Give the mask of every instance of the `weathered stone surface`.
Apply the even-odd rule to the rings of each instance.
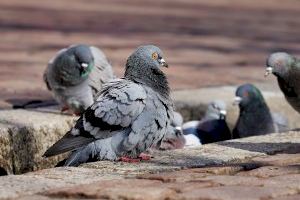
[[[0,122],[0,175],[11,174],[13,173],[13,156],[12,149],[11,138],[9,132],[8,126]]]
[[[29,195],[44,191],[51,188],[57,188],[69,186],[82,184],[86,184],[97,181],[101,180],[114,179],[120,179],[120,176],[112,174],[108,174],[100,170],[83,168],[68,167],[64,168],[58,168],[46,169],[34,172],[24,174],[20,175],[12,175],[4,176],[0,178],[0,199],[5,198],[15,198],[21,196]]]
[[[261,165],[267,165],[286,166],[295,164],[299,164],[300,162],[300,155],[298,154],[290,154],[285,153],[283,154],[277,154],[270,157],[270,156],[257,157],[250,160],[253,161],[251,162],[257,163]],[[300,150],[298,148],[298,153],[299,153]],[[295,153],[297,153],[296,151]]]
[[[243,171],[239,173],[238,174],[238,175],[243,176],[254,176],[262,178],[264,178],[276,176],[280,176],[288,174],[300,174],[300,165],[298,164],[299,165],[287,166],[270,166],[260,167],[256,169],[254,169],[250,171]],[[300,156],[299,154],[296,156]]]
[[[59,156],[48,159],[42,158],[43,152],[69,130],[74,121],[74,117],[52,113],[41,112],[37,110],[36,111],[22,110],[4,110],[0,112],[0,122],[6,126],[1,131],[0,146],[7,150],[0,153],[0,158],[6,156],[5,162],[0,162],[0,166],[3,166],[10,173],[12,172],[11,168],[13,168],[13,172],[17,174],[53,166],[63,157]],[[4,163],[10,161],[10,166]]]
[[[45,199],[50,198],[89,198],[126,199],[139,199],[143,198],[156,199],[238,199],[244,197],[248,199],[265,199],[297,194],[300,190],[299,182],[300,178],[298,164],[300,138],[298,132],[287,132],[287,133],[264,135],[206,145],[199,148],[194,148],[170,151],[155,152],[153,160],[137,163],[129,163],[102,161],[85,164],[77,168],[71,167],[64,167],[41,170],[20,175],[11,175],[0,178],[0,198],[13,198],[30,199],[32,194],[34,199],[41,196]],[[283,154],[270,156],[269,154],[275,154],[279,151]],[[265,171],[265,176],[259,175]],[[270,166],[279,168],[274,170]],[[289,163],[283,166],[282,163]],[[298,148],[298,153],[294,150]]]
[[[158,175],[149,175],[141,179],[107,180],[86,185],[82,185],[74,187],[69,187],[51,190],[44,193],[43,194],[50,197],[63,198],[79,198],[122,199],[225,199],[270,199],[278,197],[282,197],[292,195],[297,195],[299,190],[299,176],[295,174],[291,177],[269,178],[270,179],[263,178],[239,176],[217,175],[219,176],[205,174],[201,175],[191,170],[183,170],[179,172],[164,173],[160,174],[163,179],[157,179]],[[172,176],[176,178],[171,181],[166,181],[165,177],[172,177]],[[289,180],[285,181],[285,178],[292,178]],[[180,178],[180,176],[188,175],[185,177]]]

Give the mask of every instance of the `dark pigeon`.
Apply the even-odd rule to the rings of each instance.
[[[226,106],[225,102],[218,100],[214,100],[216,101],[211,102],[208,107],[204,117],[201,121],[194,121],[186,123],[183,126],[183,133],[186,135],[196,135],[200,140],[201,144],[205,144],[231,139],[231,133],[226,122]]]
[[[67,110],[79,115],[92,104],[96,95],[102,88],[103,84],[114,78],[113,72],[112,68],[103,52],[96,47],[84,45],[73,45],[66,49],[60,50],[55,57],[50,60],[44,74],[44,80],[48,88],[53,94],[56,100],[61,106],[63,111]]]
[[[239,117],[235,127],[233,131],[233,138],[240,138],[257,135],[262,135],[270,133],[274,133],[276,131],[272,116],[270,110],[265,101],[262,94],[254,85],[250,84],[245,84],[238,87],[236,91],[235,104],[239,105],[240,111]]]
[[[267,76],[272,73],[277,77],[277,80],[280,88],[289,104],[298,112],[300,113],[300,60],[295,57],[284,52],[278,52],[271,54],[268,58],[266,63],[267,66],[265,76]]]

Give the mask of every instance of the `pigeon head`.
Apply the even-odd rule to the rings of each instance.
[[[157,47],[153,45],[146,45],[139,47],[132,53],[128,59],[126,64],[125,77],[126,78],[139,83],[144,84],[150,87],[158,92],[163,95],[169,95],[169,88],[168,83],[166,77],[160,67],[168,67],[168,65],[163,58],[163,54],[161,50]]]
[[[267,59],[266,63],[267,69],[266,67],[265,77],[272,73],[276,76],[281,78],[285,78],[285,76],[287,76],[289,71],[292,67],[295,62],[295,58],[288,54],[284,52],[278,52],[271,54]]]
[[[240,106],[240,108],[244,108],[249,105],[255,103],[263,103],[264,101],[264,99],[261,93],[258,88],[251,84],[245,84],[240,86],[239,86],[236,91],[236,96],[234,100],[234,104]]]
[[[220,100],[214,100],[216,101],[212,101],[208,106],[207,110],[205,114],[205,118],[218,119],[223,119],[223,121],[226,117],[226,105],[224,101]]]
[[[76,45],[69,48],[64,52],[57,57],[54,61],[54,65],[59,73],[58,73],[60,78],[63,79],[64,83],[70,83],[70,85],[74,85],[79,83],[83,80],[87,79],[89,74],[90,73],[92,69],[94,64],[94,60],[91,52],[89,47],[85,45]]]

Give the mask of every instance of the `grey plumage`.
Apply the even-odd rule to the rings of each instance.
[[[275,125],[275,132],[285,132],[289,130],[289,122],[287,117],[279,113],[271,113],[272,118]]]
[[[297,111],[300,112],[300,60],[295,57],[284,52],[278,52],[271,54],[267,59],[267,66],[265,76],[266,76],[272,73],[277,77],[277,80],[280,88],[289,104]]]
[[[162,150],[166,150],[179,149],[184,147],[186,141],[184,136],[182,130],[183,119],[180,113],[176,112],[174,112],[174,117],[171,121],[171,123],[167,130],[166,134],[161,143],[157,148],[156,146],[157,149]]]
[[[211,102],[208,106],[204,117],[199,121],[194,121],[188,122],[183,125],[183,134],[188,135],[192,134],[197,136],[202,144],[204,144],[221,141],[231,139],[231,133],[227,125],[226,120],[226,105],[224,101],[218,100],[216,100]]]
[[[113,80],[105,84],[94,104],[85,111],[72,129],[65,136],[46,151],[45,157],[56,155],[68,151],[73,150],[70,156],[67,160],[64,165],[71,166],[76,166],[82,163],[91,160],[116,160],[122,156],[126,156],[134,158],[154,145],[160,143],[167,131],[173,117],[173,104],[169,94],[169,88],[167,79],[159,66],[168,66],[162,58],[162,52],[157,46],[149,45],[140,47],[127,59],[125,74],[124,78]]]
[[[113,73],[112,68],[103,52],[97,48],[92,46],[80,45],[73,45],[66,49],[60,50],[55,57],[50,60],[44,74],[44,80],[48,89],[52,91],[56,100],[59,102],[64,109],[69,109],[75,113],[81,113],[89,106],[93,103],[95,95],[101,90],[103,84],[113,78]]]
[[[250,84],[245,84],[238,87],[236,91],[236,102],[239,106],[240,110],[239,118],[233,131],[233,138],[239,138],[246,137],[256,135],[261,135],[270,133],[274,133],[276,131],[275,126],[270,110],[265,101],[261,93],[254,85]]]

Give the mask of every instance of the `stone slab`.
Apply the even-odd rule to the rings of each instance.
[[[298,187],[297,182],[300,178],[294,174],[299,170],[291,167],[299,163],[300,149],[300,132],[291,131],[286,133],[278,133],[221,142],[213,144],[204,145],[198,148],[191,148],[169,151],[154,152],[152,160],[139,163],[130,163],[103,161],[84,164],[77,168],[71,167],[61,167],[41,170],[20,175],[13,175],[5,176],[0,178],[0,198],[24,198],[29,195],[44,195],[56,198],[78,198],[81,193],[87,198],[98,197],[103,198],[107,195],[116,199],[124,197],[135,199],[140,199],[141,193],[134,194],[132,189],[120,189],[121,185],[125,188],[133,188],[133,186],[140,183],[139,191],[147,191],[141,188],[145,187],[150,191],[154,191],[159,198],[171,195],[179,195],[175,192],[181,188],[180,182],[187,182],[190,184],[185,186],[183,193],[188,192],[191,188],[205,190],[202,188],[219,186],[226,182],[223,188],[213,188],[208,191],[219,191],[233,195],[232,191],[238,190],[237,185],[243,183],[245,185],[251,182],[252,189],[265,197],[273,191],[278,191],[278,195],[296,194],[295,191]],[[282,166],[289,168],[275,171],[272,175],[269,169],[268,177],[259,177],[257,168],[270,165],[280,166],[279,160],[282,160],[289,165]],[[274,189],[281,176],[283,176],[289,181],[283,184],[284,188]],[[261,183],[254,180],[260,180],[263,178],[267,178],[271,181],[264,182],[267,192],[256,187]],[[89,185],[85,186],[86,190],[80,190],[81,185],[91,184],[96,186],[90,187]],[[251,193],[245,188],[239,188],[247,194]],[[241,172],[249,170],[254,170],[247,175]],[[270,155],[281,153],[281,157],[276,155],[269,159]],[[174,185],[163,185],[164,182],[169,183],[177,183]],[[239,179],[230,177],[234,175],[238,175]],[[284,157],[284,153],[294,155]],[[206,180],[208,176],[215,181]],[[199,183],[200,185],[193,186],[193,183]],[[112,185],[119,187],[113,190]],[[179,199],[183,196],[180,195],[175,198]],[[148,179],[144,181],[142,181],[136,179]],[[102,183],[104,188],[99,188]],[[156,180],[155,184],[150,180]],[[74,186],[77,188],[68,190]],[[253,177],[248,180],[248,176]],[[267,170],[262,167],[261,170]],[[91,193],[91,196],[85,193]],[[220,174],[223,178],[218,177]],[[149,197],[157,198],[150,195]],[[196,196],[201,195],[197,193]]]
[[[53,166],[62,158],[62,156],[54,157],[50,159],[45,159],[41,157],[48,147],[49,147],[67,132],[74,122],[74,117],[65,115],[61,115],[53,113],[41,112],[37,110],[4,110],[0,111],[0,145],[3,150],[0,154],[0,158],[5,158],[3,162],[0,161],[0,167],[4,168],[9,173],[15,173],[17,174],[40,169]]]

